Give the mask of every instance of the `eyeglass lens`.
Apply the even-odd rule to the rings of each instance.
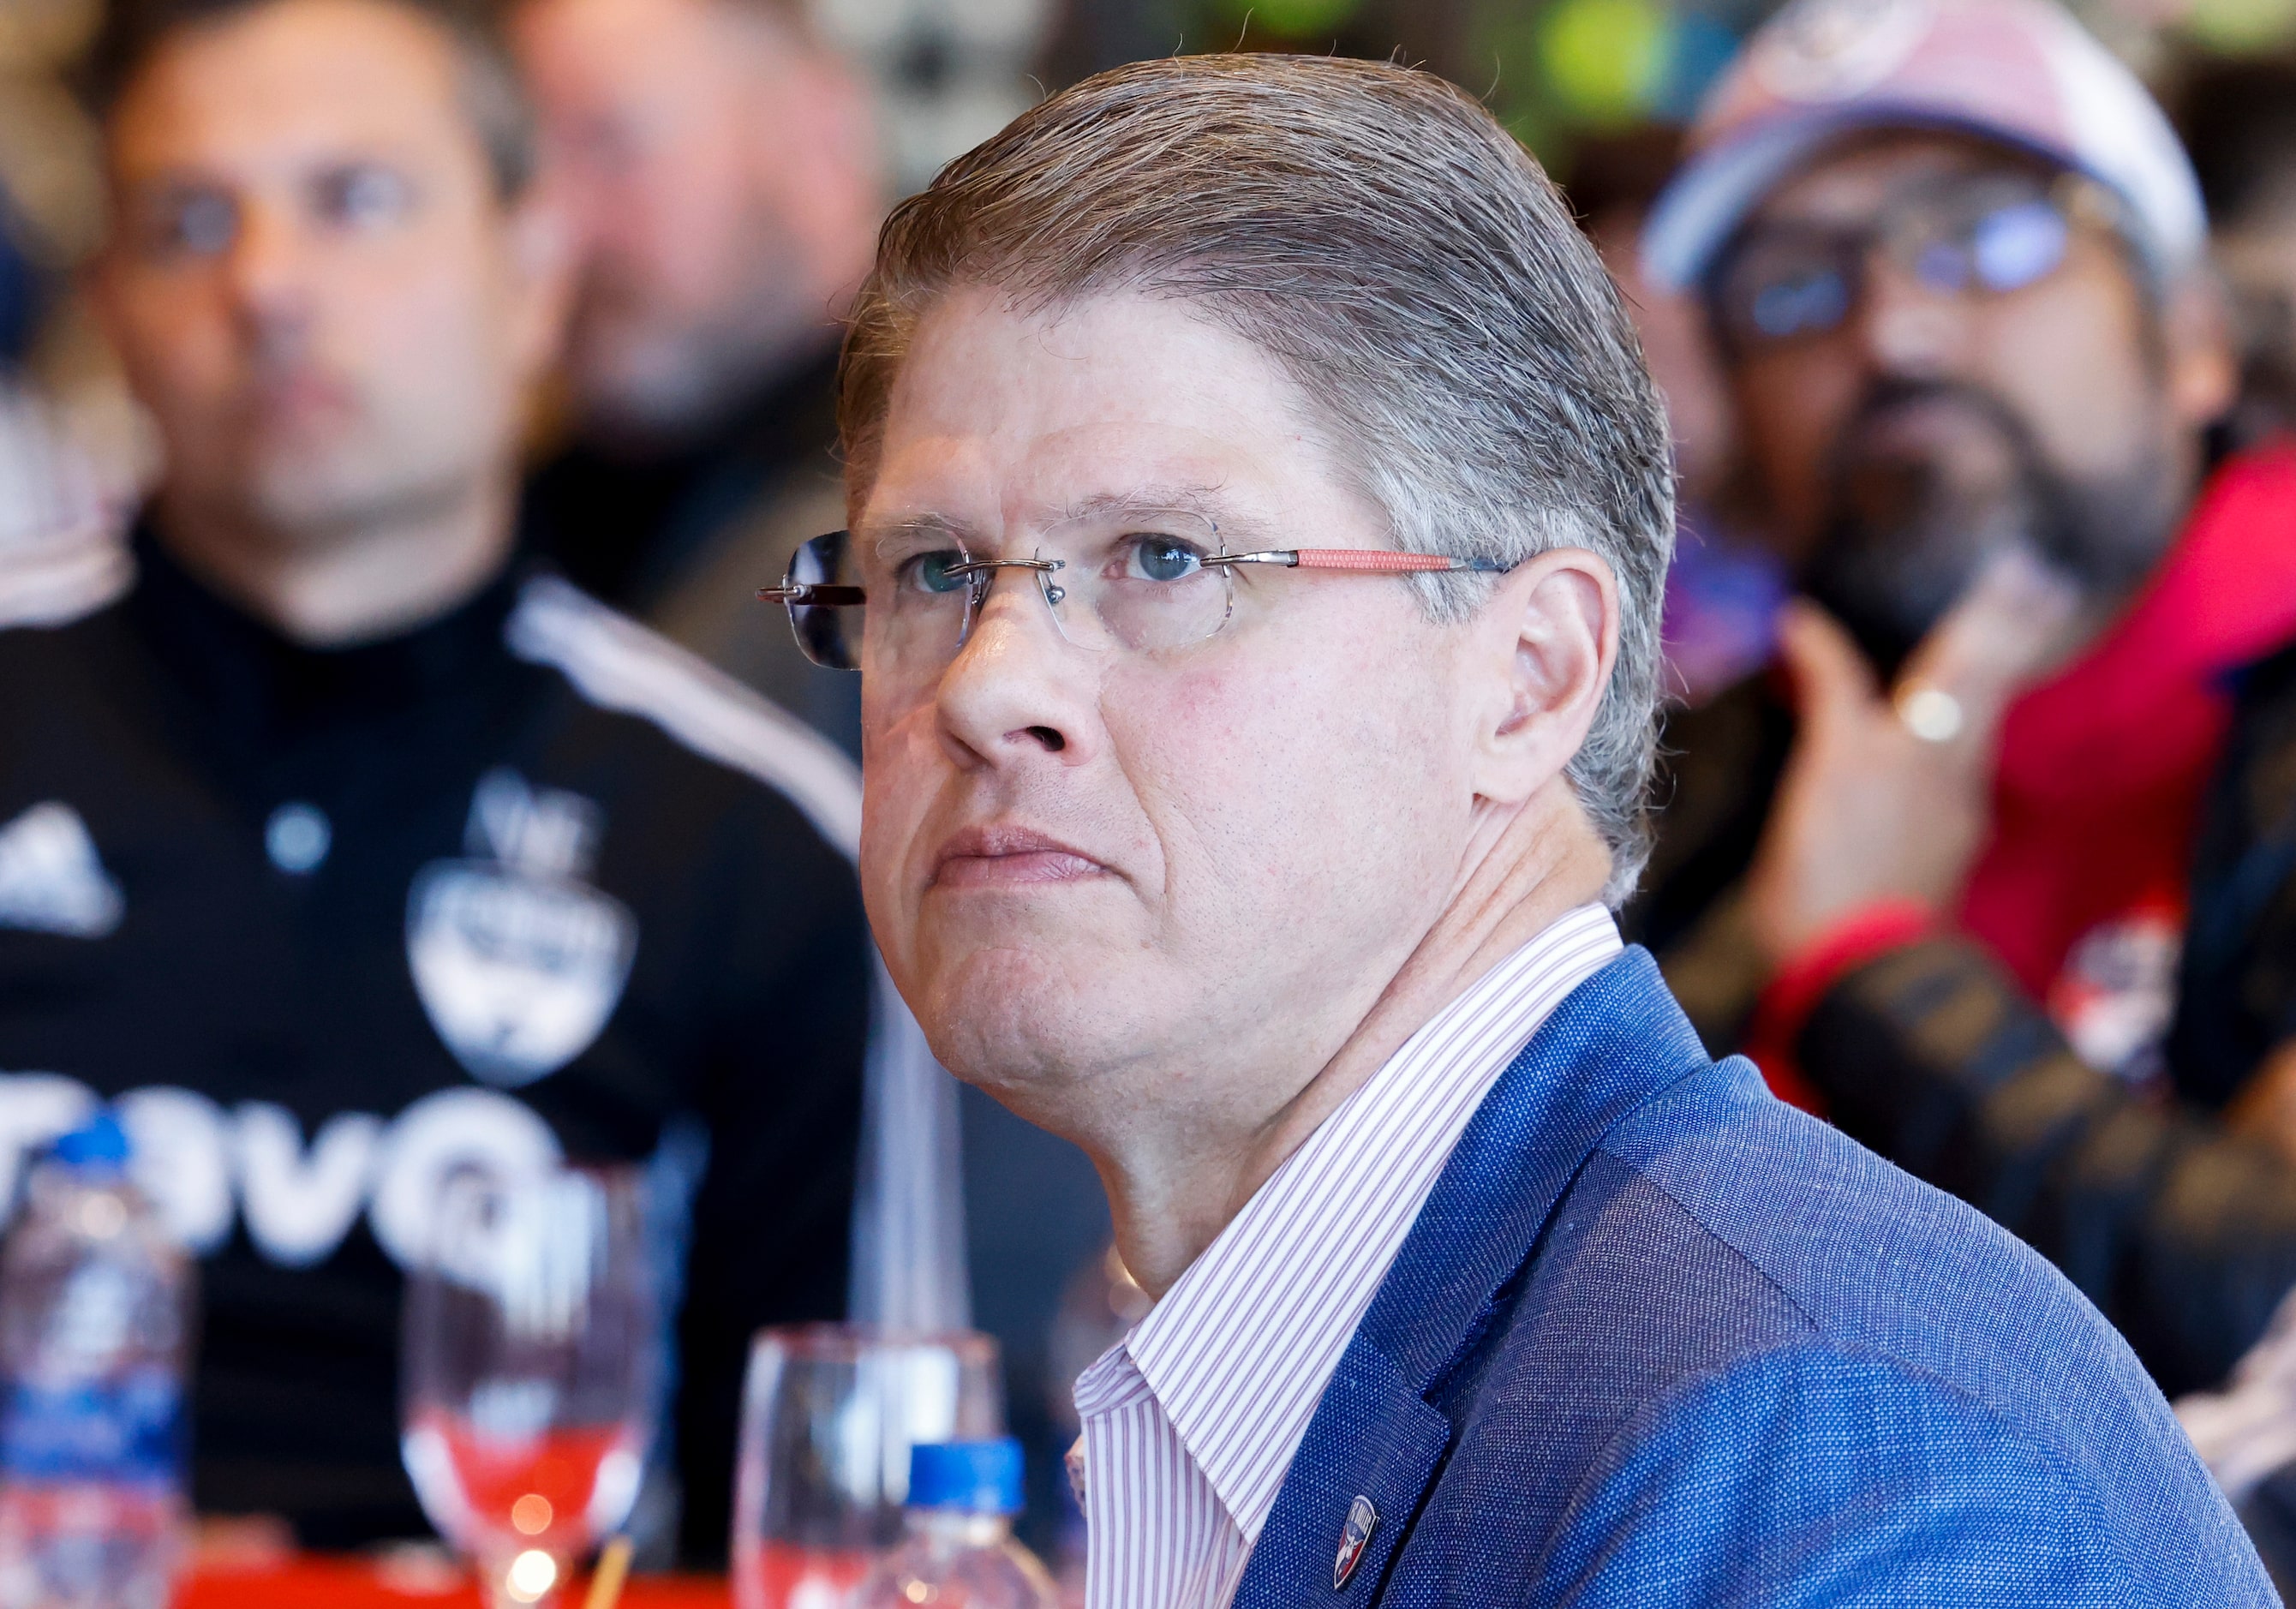
[[[792,603],[791,619],[808,659],[832,669],[857,669],[864,657],[895,677],[936,673],[955,657],[997,594],[997,583],[1033,585],[1065,640],[1087,651],[1166,652],[1208,638],[1225,626],[1233,607],[1234,584],[1226,568],[1203,562],[1221,551],[1212,522],[1185,511],[1132,512],[1067,520],[1047,529],[1028,560],[979,557],[939,533],[898,532],[873,542],[874,553],[865,562],[861,539],[838,532],[804,545],[791,564],[791,585],[862,587],[870,602],[859,608]]]
[[[2036,283],[2062,267],[2069,248],[2071,226],[2056,199],[2020,185],[1940,197],[1896,207],[1890,223],[1848,230],[1785,226],[1752,234],[1726,259],[1717,283],[1716,302],[1723,323],[1734,338],[1746,344],[1780,343],[1832,333],[1849,318],[1863,290],[1866,264],[1877,246],[1927,290],[1941,295],[2003,294]]]
[[[857,670],[861,610],[793,601],[787,605],[792,628],[808,660],[824,668],[841,670]],[[787,572],[786,583],[791,588],[858,587],[851,560],[852,540],[849,532],[840,530],[810,539],[796,549]]]

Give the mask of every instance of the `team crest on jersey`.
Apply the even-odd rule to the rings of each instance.
[[[636,952],[637,923],[627,906],[586,882],[603,815],[594,801],[564,791],[532,788],[512,770],[496,769],[480,779],[466,833],[466,858],[432,862],[418,874],[409,892],[406,948],[414,986],[435,1030],[472,1075],[503,1088],[524,1086],[559,1070],[594,1043],[621,998]]]

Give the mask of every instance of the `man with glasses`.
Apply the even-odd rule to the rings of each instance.
[[[1750,497],[1807,595],[1780,621],[1780,669],[1669,723],[1669,811],[1636,923],[1711,1046],[1747,1044],[1775,1083],[1907,1169],[1962,1195],[2046,1252],[2120,1326],[2165,1389],[2180,1391],[2222,1377],[2296,1277],[2296,1181],[2232,1137],[2217,1114],[2251,1069],[2170,1033],[2197,822],[2231,717],[2229,677],[2296,635],[2296,460],[2284,451],[2230,462],[2205,480],[2204,430],[2229,403],[2234,374],[2207,269],[2199,193],[2161,115],[2128,71],[2045,0],[1804,0],[1762,29],[1720,85],[1644,240],[1647,271],[1703,295],[1739,407]],[[2195,940],[2214,930],[2246,920],[2226,905],[2193,912]],[[2221,933],[2185,964],[2233,975]]]
[[[1674,524],[1663,418],[1618,294],[1545,176],[1480,106],[1408,69],[1322,58],[1217,55],[1136,63],[1044,102],[894,211],[857,302],[840,378],[849,529],[807,546],[778,597],[816,663],[858,669],[865,742],[862,884],[886,961],[946,1065],[1090,1153],[1109,1192],[1122,1261],[1156,1304],[1076,1385],[1083,1433],[1069,1461],[1089,1525],[1091,1609],[1393,1604],[2269,1603],[2253,1554],[2127,1348],[2064,1281],[2010,1236],[1770,1096],[1748,1065],[1710,1062],[1644,952],[1623,950],[1611,915],[1643,861],[1663,583]]]

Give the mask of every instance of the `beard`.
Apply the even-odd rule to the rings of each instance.
[[[2110,603],[2128,595],[2151,573],[2175,532],[2177,476],[2164,447],[2112,474],[2078,481],[2055,469],[2015,410],[1992,392],[1956,382],[1892,381],[1872,387],[1838,439],[1829,468],[1829,511],[1822,537],[1801,579],[1803,591],[1839,618],[1885,678],[1891,676],[1994,556],[2021,550],[2073,583],[2087,603]]]

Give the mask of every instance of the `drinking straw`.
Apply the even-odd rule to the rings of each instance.
[[[632,1554],[632,1544],[627,1535],[619,1535],[612,1539],[602,1552],[585,1601],[584,1609],[614,1609],[627,1580]]]

